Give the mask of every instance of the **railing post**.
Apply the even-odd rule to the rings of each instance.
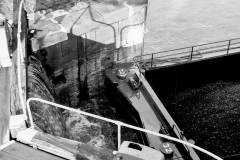
[[[151,69],[153,65],[153,55],[152,53],[151,62]]]
[[[121,125],[119,124],[117,124],[118,130],[118,151],[119,151],[121,143]]]
[[[231,40],[229,40],[227,51],[227,56],[229,53],[230,46],[231,44]]]
[[[191,61],[193,56],[194,46],[191,47],[191,48],[190,61]]]

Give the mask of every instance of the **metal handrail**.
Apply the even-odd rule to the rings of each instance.
[[[115,30],[116,28],[113,27],[115,25],[117,25],[118,31],[120,30],[120,47],[118,48],[111,49],[108,51],[112,51],[111,55],[112,53],[115,57],[115,51],[118,51],[122,49],[123,47],[122,42],[123,38],[123,34],[124,30],[129,28],[138,26],[143,25],[146,23],[146,16],[145,18],[144,16],[145,19],[142,21],[138,23],[134,24],[129,24],[120,29],[120,25],[119,24],[124,21],[129,20],[130,17],[126,17],[128,18],[123,18],[117,21],[115,21],[111,23],[107,23],[99,21],[96,22],[101,23],[103,23],[109,26],[112,26],[113,28],[114,29],[114,35],[116,31]],[[140,12],[141,12],[143,8],[146,8],[147,10],[148,5],[144,5],[144,6],[139,9],[139,10],[134,12],[132,15],[133,16],[134,16]],[[126,57],[119,59],[119,53],[117,53],[117,62],[127,59],[129,57]],[[101,27],[97,27],[93,29],[88,32],[83,33],[86,34],[93,32],[97,32],[95,31]],[[93,55],[94,55],[100,51],[98,50],[91,53],[93,53]],[[92,59],[94,59],[97,57],[92,57]],[[117,36],[114,36],[114,40],[116,37]],[[114,42],[115,44],[117,43],[115,42]],[[146,11],[145,14],[147,11],[146,9]],[[90,5],[89,6],[90,8]]]
[[[17,84],[20,103],[21,107],[22,107],[23,113],[25,120],[27,119],[25,103],[25,100],[23,96],[23,92],[21,80],[22,77],[21,72],[21,64],[23,60],[24,57],[21,38],[22,28],[22,21],[21,23],[22,17],[22,10],[24,6],[24,0],[21,0],[19,5],[18,18],[18,23],[17,40]]]
[[[226,51],[226,53],[222,55],[228,55],[231,50],[235,49],[240,48],[240,44],[240,38],[234,38],[236,39],[225,40],[216,42],[208,43],[181,48],[163,51],[146,54],[134,57],[133,60],[136,63],[142,62],[143,60],[147,60],[147,64],[148,63],[152,64],[150,66],[151,69],[153,67],[154,59],[163,59],[168,57],[177,56],[178,56],[180,59],[181,55],[187,56],[183,54],[189,53],[188,57],[189,57],[188,61],[192,61],[194,54],[194,53],[198,52],[202,55],[210,54],[210,53]],[[176,53],[165,55],[162,54],[164,53],[168,53],[171,52],[178,52]],[[239,42],[234,42],[238,40],[239,40]],[[236,47],[230,47],[234,45]],[[222,44],[222,43],[226,43],[227,44]],[[214,45],[215,43],[215,46],[211,46]],[[239,46],[237,46],[235,45],[239,45]],[[150,57],[152,58],[147,58]]]
[[[27,101],[27,109],[29,117],[30,125],[31,123],[31,128],[34,128],[34,124],[31,111],[30,102],[32,101],[36,101],[47,104],[51,106],[52,106],[70,111],[87,116],[97,119],[105,121],[117,125],[118,133],[117,144],[118,142],[118,150],[120,149],[121,141],[121,127],[125,127],[139,131],[163,138],[186,145],[193,148],[210,156],[215,159],[219,160],[223,160],[223,159],[216,155],[202,148],[190,143],[186,141],[181,140],[170,136],[158,133],[145,129],[131,125],[124,123],[120,121],[114,120],[100,116],[86,112],[68,107],[52,102],[38,98],[29,98]]]

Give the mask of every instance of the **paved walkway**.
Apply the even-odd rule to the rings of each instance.
[[[40,150],[35,149],[26,145],[13,141],[13,143],[12,143],[6,147],[1,150],[0,151],[0,159],[5,160],[41,160],[64,160],[64,159],[53,155]]]

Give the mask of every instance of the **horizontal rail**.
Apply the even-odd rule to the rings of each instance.
[[[120,148],[121,142],[121,128],[122,126],[125,127],[139,131],[163,138],[186,145],[195,149],[208,155],[217,160],[223,160],[223,159],[216,155],[200,147],[190,143],[186,141],[181,140],[170,136],[158,133],[145,129],[131,125],[118,121],[103,117],[93,114],[75,109],[68,107],[52,102],[48,101],[38,98],[29,98],[27,101],[27,109],[31,126],[31,128],[34,128],[34,124],[32,115],[31,111],[30,102],[32,101],[36,101],[47,104],[51,106],[53,106],[80,114],[94,118],[108,122],[117,125],[118,131],[118,149]]]
[[[164,53],[173,51],[186,49],[194,47],[207,46],[212,44],[216,44],[219,43],[232,41],[239,40],[240,41],[240,38],[234,38],[236,39],[232,39],[220,41],[215,42],[207,43],[196,45],[186,47],[173,49],[169,50],[162,51],[158,52],[151,53],[143,55],[143,56],[148,55],[156,54],[160,53]],[[240,42],[239,43],[233,43],[235,44],[239,44]]]
[[[134,57],[133,60],[136,63],[150,63],[150,69],[154,67],[153,64],[156,62],[160,64],[162,64],[170,62],[174,59],[174,63],[181,63],[182,61],[181,62],[182,59],[178,61],[177,58],[186,58],[186,60],[191,61],[195,58],[196,53],[198,53],[202,56],[197,58],[201,59],[202,57],[202,59],[207,58],[203,56],[209,55],[214,53],[218,53],[218,54],[209,56],[212,57],[217,57],[219,53],[222,55],[226,55],[231,54],[231,51],[234,50],[239,49],[240,52],[240,38],[234,38],[236,39],[225,40],[216,42],[208,43],[181,48],[163,51],[152,53],[142,55]],[[166,59],[170,59],[168,60],[166,62]],[[159,59],[158,61],[154,60]],[[222,52],[223,52],[225,53],[221,53]],[[174,58],[175,55],[175,60]]]

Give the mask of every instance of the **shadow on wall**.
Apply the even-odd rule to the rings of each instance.
[[[101,66],[105,67],[107,63],[103,61],[105,59],[112,64],[111,58],[112,54],[104,50],[96,53],[91,51],[93,44],[97,45],[101,49],[105,48],[110,49],[114,48],[112,44],[106,45],[87,39],[70,34],[68,35],[69,39],[54,46],[47,48],[47,53],[41,50],[39,54],[44,57],[39,58],[44,69],[37,69],[37,71],[42,71],[48,68],[54,68],[51,76],[52,81],[58,79],[58,83],[55,83],[53,87],[55,89],[57,96],[53,94],[45,94],[49,91],[43,87],[35,87],[41,85],[38,83],[33,85],[29,85],[31,93],[30,97],[40,97],[44,99],[51,97],[53,97],[50,101],[56,101],[61,104],[74,107],[96,110],[103,113],[103,109],[100,110],[97,102],[81,104],[84,97],[83,92],[85,88],[80,88],[83,87],[88,86],[89,90],[96,87],[95,84],[104,81],[99,79],[102,77]],[[79,115],[71,112],[60,112],[53,110],[49,106],[38,103],[32,104],[35,120],[37,122],[39,128],[48,133],[83,142],[84,143],[89,143],[95,145],[101,145],[107,148],[115,149],[116,127],[104,122],[97,122],[84,116]],[[52,82],[42,84],[47,87]],[[30,80],[39,82],[35,77]],[[105,102],[101,108],[105,108],[107,106]],[[107,111],[111,113],[110,106],[109,106]],[[36,69],[33,69],[33,74],[35,74]],[[37,68],[42,65],[34,65]],[[80,79],[82,74],[84,75],[83,79]],[[52,119],[48,121],[44,121],[44,119]],[[103,58],[105,54],[108,58]],[[46,73],[42,75],[46,78]],[[50,62],[54,60],[54,64]],[[42,117],[38,115],[46,115]],[[92,44],[89,46],[85,44]],[[46,112],[49,114],[42,114]],[[58,122],[54,120],[59,119]]]
[[[114,149],[115,148],[114,141],[114,130],[116,130],[112,124],[101,122],[103,121],[95,121],[85,116],[78,114],[74,112],[65,111],[54,107],[50,105],[35,101],[30,103],[34,121],[37,129],[41,131],[49,134],[66,138],[84,143],[87,143],[93,146],[98,147]],[[44,99],[55,103],[55,97],[54,88],[52,83],[49,79],[46,73],[43,65],[40,59],[35,56],[29,56],[28,77],[28,97],[35,97]],[[99,107],[93,102],[91,103],[87,103],[83,106],[86,108],[94,108]]]
[[[108,45],[84,38],[80,36],[76,36],[72,34],[68,34],[68,40],[46,48],[47,53],[46,56],[46,62],[44,62],[47,73],[52,79],[55,86],[56,92],[59,97],[60,103],[68,105],[72,107],[77,107],[80,101],[85,99],[89,97],[89,95],[98,94],[99,89],[103,82],[103,70],[114,65],[115,52],[111,52],[115,49],[114,44],[108,44]]]
[[[91,3],[87,3],[86,7],[78,13],[74,15],[75,17],[71,19],[73,21],[67,25],[68,34],[62,31],[55,31],[56,26],[49,21],[49,22],[44,19],[43,22],[36,21],[35,27],[41,27],[42,22],[46,26],[42,28],[43,30],[37,31],[38,36],[35,39],[35,49],[39,47],[50,46],[45,48],[47,52],[46,59],[47,59],[45,68],[52,78],[60,103],[76,108],[81,100],[96,96],[102,92],[104,80],[103,72],[105,68],[113,67],[116,62],[125,58],[141,54],[143,45],[141,42],[137,44],[132,44],[130,40],[128,40],[129,36],[128,34],[130,30],[135,30],[131,27],[137,27],[141,29],[144,25],[145,19],[146,6],[135,8],[137,13],[134,12],[134,8],[130,7],[115,7],[114,11],[106,11],[100,4],[101,11],[104,15],[98,13],[97,9],[92,6]],[[47,14],[41,18],[56,20],[56,17],[49,14]],[[63,25],[67,17],[65,17],[57,23],[58,27]],[[34,7],[39,7],[43,1],[39,2],[31,2]],[[59,38],[61,38],[63,33],[68,39],[59,43]],[[50,8],[51,5],[55,4],[55,1],[44,3]],[[118,1],[121,2],[126,2],[131,4],[137,1]],[[52,30],[44,30],[48,26],[52,26]],[[117,16],[118,13],[124,13],[124,16]],[[123,46],[122,41],[126,41],[127,45]],[[56,8],[60,3],[61,2],[56,2]],[[117,18],[112,18],[115,14]],[[124,17],[126,18],[124,20],[120,19]],[[131,14],[127,13],[131,10]],[[46,17],[50,15],[50,19]],[[49,45],[54,44],[56,45],[49,46]]]
[[[66,79],[66,84],[61,86],[56,87],[57,93],[61,93],[63,89],[65,93],[71,94],[66,96],[71,98],[70,99],[71,104],[68,103],[66,104],[73,107],[78,105],[79,99],[83,99],[94,96],[102,92],[102,90],[104,79],[103,72],[105,68],[113,67],[116,62],[122,60],[126,58],[131,54],[135,55],[141,53],[142,49],[142,44],[140,44],[128,47],[116,47],[116,34],[122,37],[123,31],[127,27],[123,27],[123,28],[117,32],[115,27],[111,24],[107,24],[94,19],[91,11],[91,7],[89,7],[89,11],[92,19],[94,22],[101,23],[103,26],[84,34],[77,36],[73,34],[68,34],[68,40],[64,41],[52,46],[46,48],[47,52],[49,53],[47,57],[48,61],[47,60],[48,65],[52,68],[54,72],[52,76],[56,77],[62,74]],[[117,28],[119,29],[119,25]]]

